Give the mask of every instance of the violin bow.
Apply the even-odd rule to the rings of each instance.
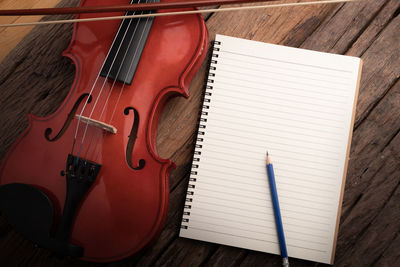
[[[112,6],[84,7],[53,8],[31,9],[7,10],[0,10],[0,16],[8,16],[41,15],[70,14],[114,12],[129,11],[153,11],[163,9],[200,7],[216,5],[262,2],[269,2],[274,0],[220,0],[218,1],[206,0],[204,1],[174,2],[164,3],[154,3]],[[4,24],[0,24],[0,27],[32,26],[37,25],[59,24],[81,22],[99,21],[123,19],[136,18],[155,17],[177,15],[195,14],[202,13],[210,13],[234,11],[272,8],[281,7],[288,7],[312,5],[363,1],[361,0],[324,0],[320,1],[296,2],[289,3],[268,4],[253,6],[245,6],[196,10],[192,10],[168,12],[152,13],[115,16],[111,16],[75,19],[59,20],[22,23]]]
[[[264,2],[275,1],[273,0],[200,0],[195,1],[171,2],[138,3],[125,5],[103,6],[72,7],[54,8],[21,9],[5,10],[0,10],[0,16],[13,16],[36,15],[48,15],[71,14],[91,13],[110,12],[137,11],[150,11],[162,9],[191,8],[189,7],[200,7],[216,5],[235,4],[249,3],[258,2]]]

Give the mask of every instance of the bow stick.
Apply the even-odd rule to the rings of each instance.
[[[16,10],[1,10],[0,15],[8,15],[12,14],[16,15],[28,15],[59,14],[86,13],[106,12],[129,11],[147,11],[172,8],[182,8],[206,6],[223,4],[261,2],[272,1],[274,0],[227,0],[211,1],[207,0],[205,1],[190,1],[188,5],[181,2],[162,3],[140,4],[111,7],[96,7],[78,8],[54,8],[58,13],[46,13],[54,9],[50,8],[46,9],[33,9],[28,12],[32,13],[25,13],[26,9]],[[141,14],[117,16],[98,17],[81,19],[58,20],[52,21],[44,21],[27,23],[9,24],[0,24],[0,27],[6,27],[27,26],[53,24],[57,24],[81,22],[100,21],[135,18],[154,17],[176,15],[222,12],[244,10],[280,7],[299,6],[336,3],[353,2],[360,1],[362,0],[324,0],[322,1],[298,2],[293,3],[273,4],[254,6],[246,6],[223,8],[211,9],[195,10]],[[78,12],[73,12],[74,10]]]
[[[0,10],[0,16],[14,16],[37,15],[50,15],[71,14],[94,13],[112,12],[135,11],[152,11],[162,9],[167,9],[188,8],[209,6],[216,5],[236,4],[258,2],[264,2],[275,1],[273,0],[200,0],[202,1],[196,1],[174,2],[139,3],[126,5],[104,6],[73,7],[59,8],[49,8],[27,9]]]

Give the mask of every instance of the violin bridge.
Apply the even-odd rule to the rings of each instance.
[[[108,132],[115,134],[117,133],[117,129],[113,126],[97,120],[83,116],[76,114],[75,117],[81,121],[88,124],[89,125],[96,127]]]

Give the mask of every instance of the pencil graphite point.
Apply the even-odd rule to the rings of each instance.
[[[270,158],[268,150],[267,149],[266,156],[266,165],[271,164],[272,163]]]

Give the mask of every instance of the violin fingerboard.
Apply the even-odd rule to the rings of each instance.
[[[137,19],[125,19],[122,21],[117,33],[112,44],[100,74],[100,76],[108,78],[122,82],[126,84],[131,84],[138,64],[152,26],[154,18],[141,18]],[[138,11],[137,14],[143,14],[150,13],[149,11]],[[159,2],[161,0],[149,0],[148,3]],[[140,2],[140,0],[132,0],[131,4]],[[127,12],[126,15],[132,15],[136,12]]]

